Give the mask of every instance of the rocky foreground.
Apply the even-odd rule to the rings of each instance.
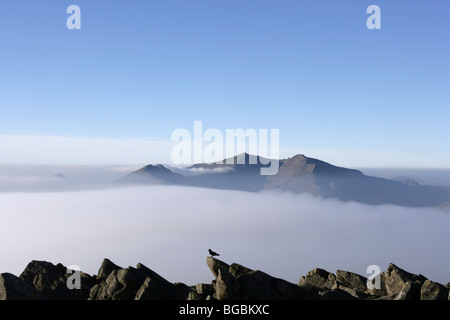
[[[61,264],[54,265],[44,261],[31,261],[19,277],[9,273],[0,273],[0,300],[159,300],[281,300],[440,300],[450,300],[449,292],[450,284],[444,285],[429,280],[423,276],[410,273],[393,264],[389,265],[387,271],[381,273],[381,288],[368,290],[367,285],[367,278],[351,272],[339,270],[334,274],[318,268],[312,270],[302,277],[297,284],[273,277],[259,270],[252,270],[236,263],[230,265],[209,256],[206,261],[215,279],[209,284],[201,283],[191,287],[181,283],[171,283],[156,273],[140,263],[133,267],[123,268],[116,265],[105,258],[96,276],[79,272],[80,288],[69,289],[67,283],[72,281],[73,273],[67,273],[67,268]]]

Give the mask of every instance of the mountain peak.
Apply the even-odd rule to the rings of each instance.
[[[136,171],[131,173],[116,181],[121,183],[156,184],[182,184],[184,176],[174,172],[162,165],[161,164],[153,165],[150,164]]]
[[[149,172],[164,172],[171,171],[168,169],[164,166],[160,164],[154,165],[150,164],[146,166],[138,170],[138,171]]]

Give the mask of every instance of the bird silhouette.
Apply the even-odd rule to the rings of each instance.
[[[219,254],[215,252],[210,249],[208,249],[209,253],[211,256],[212,257],[217,256],[221,256]]]

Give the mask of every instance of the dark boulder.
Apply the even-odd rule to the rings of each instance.
[[[332,289],[336,282],[336,276],[323,269],[315,268],[307,273],[305,276],[302,276],[298,283],[299,286],[310,286],[325,289]]]
[[[427,279],[421,275],[416,275],[408,272],[402,269],[391,263],[388,267],[387,271],[382,273],[381,281],[382,283],[382,287],[385,291],[386,295],[393,296],[391,295],[396,295],[403,289],[407,282],[415,283],[416,282],[422,284]]]
[[[394,299],[395,300],[420,300],[421,285],[420,281],[416,281],[414,282],[408,281],[403,287],[399,293],[398,293]]]
[[[208,266],[216,279],[218,276],[218,270],[220,269],[229,270],[230,266],[224,262],[218,259],[211,257],[207,257],[206,261]]]
[[[248,300],[261,300],[302,299],[314,297],[318,299],[317,290],[313,288],[302,287],[281,279],[273,277],[259,270],[253,270],[238,264],[229,265],[215,258],[207,257],[207,263],[216,279],[213,281],[215,292],[212,296],[219,300],[233,300],[237,299]]]
[[[158,299],[173,300],[186,300],[189,294],[193,289],[182,283],[172,283],[167,280],[155,272],[144,265],[138,262],[137,267],[137,271],[146,277],[145,281],[137,293],[135,299],[140,300]]]
[[[215,282],[215,292],[214,297],[219,300],[236,300],[240,298],[239,288],[240,284],[236,279],[229,271],[219,267],[218,271],[218,275]]]
[[[239,278],[240,276],[250,272],[254,270],[252,270],[237,263],[233,263],[228,267],[229,271],[235,278]]]
[[[423,300],[448,300],[449,293],[449,289],[442,285],[438,283],[434,282],[430,280],[426,280],[423,284],[420,291],[420,299]]]
[[[81,289],[69,289],[66,282],[71,275],[66,267],[61,264],[53,265],[52,263],[44,261],[36,261],[34,260],[28,264],[24,271],[21,273],[20,278],[28,284],[32,286],[48,299],[57,300],[84,300],[88,298],[90,289],[97,281],[96,279],[87,274],[80,272],[80,279]]]
[[[114,270],[118,270],[123,269],[119,266],[118,266],[109,260],[110,259],[105,258],[102,263],[100,267],[98,272],[97,279],[105,280]]]
[[[367,278],[355,273],[347,271],[340,270],[336,270],[336,281],[341,284],[341,285],[359,292],[365,292],[368,290],[367,285]]]
[[[245,274],[238,278],[242,294],[245,298],[259,300],[294,300],[313,299],[318,298],[317,293],[318,292],[315,288],[298,286],[285,280],[273,277],[261,271],[257,270]]]
[[[183,284],[172,284],[152,270],[139,263],[136,268],[131,267],[124,269],[114,269],[105,280],[93,287],[90,292],[90,299],[97,300],[161,300],[168,299],[173,300],[182,299],[186,299],[192,289]]]
[[[206,296],[201,295],[196,292],[196,290],[191,290],[193,291],[190,291],[186,299],[187,300],[206,300]]]
[[[102,287],[99,291],[97,297],[98,300],[134,300],[137,291],[145,279],[142,279],[137,273],[135,268],[130,267],[125,269],[115,270],[108,276],[104,283],[102,283]]]
[[[33,287],[18,277],[12,274],[8,273],[0,274],[0,300],[44,300],[47,298]]]
[[[214,285],[210,284],[206,284],[200,283],[201,284],[197,284],[195,288],[198,295],[204,295],[205,297],[214,293]]]

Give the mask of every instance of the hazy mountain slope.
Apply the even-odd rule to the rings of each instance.
[[[146,184],[170,184],[181,185],[188,184],[188,178],[180,174],[174,172],[159,164],[160,165],[148,165],[117,180],[116,182],[121,183]]]
[[[322,161],[312,158],[308,158],[303,155],[297,155],[284,161],[277,174],[268,177],[268,184],[264,185],[266,189],[279,188],[299,193],[306,192],[320,196],[330,196],[335,193],[336,186],[334,183],[348,179],[353,179],[363,174],[356,170],[347,169],[334,166]]]
[[[445,188],[430,186],[423,186],[416,183],[407,183],[369,176],[364,175],[361,171],[338,167],[316,159],[306,157],[302,155],[298,155],[289,159],[285,160],[278,173],[268,177],[269,183],[265,185],[265,189],[272,189],[277,188],[299,193],[307,192],[318,196],[336,198],[347,201],[355,201],[370,204],[383,204],[387,203],[410,206],[436,206],[450,199],[450,192]]]
[[[267,167],[271,164],[262,164],[268,162],[268,159],[244,153],[231,158],[226,159],[221,162],[209,164],[196,164],[188,168],[191,169],[197,169],[202,168],[208,170],[228,169],[220,173],[216,173],[204,174],[199,176],[193,177],[192,182],[194,185],[214,188],[229,189],[252,191],[260,191],[267,183],[267,176],[260,175],[260,171],[261,167]]]

